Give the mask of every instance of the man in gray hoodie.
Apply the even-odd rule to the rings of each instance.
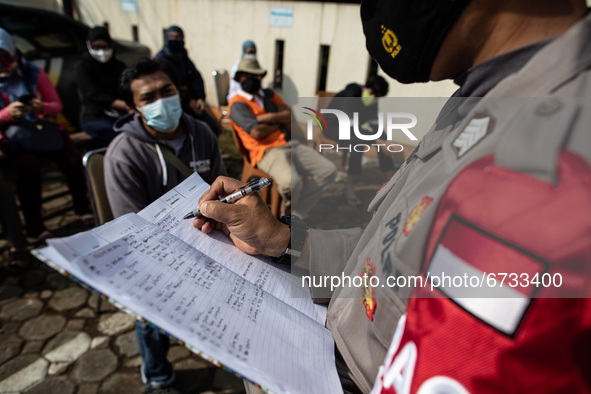
[[[123,72],[120,87],[123,98],[132,111],[115,122],[114,128],[119,134],[109,145],[105,158],[105,181],[110,205],[115,218],[130,212],[137,212],[183,181],[190,173],[197,172],[206,182],[212,183],[218,175],[226,175],[216,137],[207,125],[184,113],[181,108],[178,88],[175,84],[176,75],[164,65],[150,59],[143,59]],[[144,323],[136,322],[136,333],[138,345],[143,363],[141,369],[142,379],[149,390],[167,387],[174,382],[174,372],[166,357],[169,345],[169,339]]]
[[[178,95],[178,90],[174,83],[175,75],[169,76],[170,71],[154,61],[143,59],[123,73],[121,81],[121,88],[125,100],[132,110],[130,114],[122,117],[115,123],[114,128],[119,134],[109,146],[105,159],[105,178],[108,196],[115,218],[130,212],[137,212],[177,185],[186,177],[167,157],[171,152],[192,172],[198,172],[206,182],[211,183],[217,176],[226,174],[215,136],[207,125],[182,112]]]

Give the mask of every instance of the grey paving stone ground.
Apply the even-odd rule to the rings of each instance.
[[[190,352],[186,347],[180,346],[172,346],[169,350],[168,354],[168,358],[171,362],[175,362],[188,357],[191,353]]]
[[[135,319],[127,313],[119,312],[115,313],[100,315],[98,326],[98,330],[103,334],[111,336],[124,332],[134,327],[135,323]]]
[[[68,279],[62,275],[56,272],[48,275],[45,281],[45,283],[50,289],[55,290],[65,288],[71,286],[71,280]]]
[[[11,374],[20,370],[39,358],[37,355],[25,355],[14,358],[6,363],[3,363],[0,367],[0,382],[4,380],[11,375]]]
[[[99,386],[99,384],[97,383],[83,383],[79,385],[78,389],[77,394],[97,394]]]
[[[145,387],[142,382],[137,380],[137,378],[134,374],[128,373],[115,373],[108,378],[102,385],[99,390],[99,394],[118,394],[122,393],[129,394],[141,394],[145,392]]]
[[[46,374],[49,363],[48,361],[35,355],[24,355],[16,358],[3,365],[0,369],[0,393],[18,392],[23,391],[43,380]]]
[[[12,302],[7,304],[2,307],[0,314],[0,318],[8,320],[19,321],[23,321],[29,319],[38,315],[43,308],[43,304],[40,300],[29,298],[23,298],[21,299],[17,299]]]
[[[19,329],[22,324],[21,322],[5,322],[0,329],[0,333],[10,334],[17,333]]]
[[[127,367],[135,368],[136,367],[140,367],[142,363],[141,357],[139,355],[134,357],[133,357],[124,361],[124,366]]]
[[[64,311],[72,309],[77,308],[85,304],[88,297],[88,292],[84,289],[80,287],[76,286],[77,287],[71,287],[64,289],[59,290],[54,293],[53,296],[49,302],[49,306],[54,309],[58,311]]]
[[[75,314],[76,317],[87,318],[92,318],[96,316],[96,313],[93,309],[89,308],[84,308],[80,310]]]
[[[24,342],[24,340],[13,334],[5,334],[0,336],[0,365],[14,357],[19,354]]]
[[[63,331],[56,337],[47,344],[42,353],[46,359],[52,362],[56,362],[71,363],[75,361],[90,349],[91,338],[85,332],[75,331]]]
[[[139,354],[136,339],[135,330],[133,330],[128,332],[117,337],[115,344],[119,354],[128,357],[133,357]]]
[[[96,293],[92,293],[89,298],[88,301],[88,306],[94,311],[96,311],[98,305],[98,311],[103,312],[114,312],[119,310],[105,299],[100,299],[100,298]]]
[[[68,362],[52,362],[49,366],[47,373],[47,374],[51,376],[54,375],[60,375],[64,373],[68,368],[71,364]]]
[[[107,349],[93,349],[84,354],[76,363],[72,372],[71,377],[73,381],[78,383],[87,382],[98,382],[107,376],[115,370],[117,366],[117,358],[111,350]]]
[[[111,339],[107,336],[100,336],[93,338],[91,342],[91,349],[100,348],[107,348],[109,344],[109,339]]]
[[[55,378],[49,378],[42,381],[38,384],[34,386],[30,389],[26,391],[26,394],[73,394],[76,392],[76,388],[75,384],[70,381],[66,378],[62,377],[57,377]]]
[[[19,335],[28,340],[40,340],[47,339],[60,332],[65,326],[67,319],[60,315],[50,314],[43,314],[24,323],[19,331]]]
[[[21,354],[35,354],[40,353],[41,349],[43,348],[44,344],[45,341],[41,340],[33,340],[31,341],[27,341],[21,352]]]

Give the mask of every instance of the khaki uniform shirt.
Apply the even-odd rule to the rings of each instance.
[[[473,161],[487,155],[495,154],[497,164],[547,180],[555,176],[554,166],[559,150],[564,148],[582,156],[591,166],[591,133],[587,131],[591,121],[591,110],[578,111],[571,98],[589,96],[590,86],[591,47],[588,39],[591,35],[591,17],[587,17],[537,52],[521,70],[501,81],[458,123],[439,130],[432,129],[423,139],[414,154],[376,196],[368,208],[375,213],[373,219],[362,234],[361,229],[325,231],[310,230],[310,246],[309,265],[310,275],[340,275],[358,276],[364,272],[384,278],[389,275],[416,275],[422,267],[428,238],[439,200],[456,174]],[[372,295],[371,289],[340,288],[335,291],[329,306],[327,324],[357,386],[364,392],[370,391],[390,344],[399,319],[406,309],[406,301],[412,288],[376,287]],[[484,137],[460,155],[454,143],[470,124],[484,116],[492,118]],[[537,100],[493,99],[497,97],[545,97]],[[548,126],[538,133],[539,124],[556,124],[554,134]],[[331,295],[313,288],[313,296],[323,298]]]

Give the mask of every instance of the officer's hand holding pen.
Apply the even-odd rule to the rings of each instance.
[[[213,183],[210,188],[201,198],[198,205],[202,216],[195,218],[192,225],[205,233],[209,233],[215,229],[223,231],[234,243],[241,250],[250,254],[264,254],[270,256],[280,256],[285,250],[289,242],[290,233],[288,226],[278,221],[271,213],[267,206],[256,193],[247,195],[230,204],[218,201],[220,196],[227,196],[239,190],[243,183],[229,177],[218,177]]]
[[[265,178],[258,178],[240,187],[238,190],[231,194],[224,197],[221,197],[218,201],[225,203],[231,203],[246,196],[247,195],[256,193],[257,191],[269,186],[272,184],[272,180]],[[201,216],[200,208],[198,207],[184,216],[183,219],[195,218]]]

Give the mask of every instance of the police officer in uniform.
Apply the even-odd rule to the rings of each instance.
[[[297,219],[275,221],[259,198],[253,195],[229,206],[212,200],[236,190],[240,183],[220,177],[199,202],[203,217],[193,223],[205,233],[218,229],[229,235],[238,248],[248,253],[278,257],[295,250],[302,252],[297,264],[312,275],[358,275],[362,272],[384,278],[391,276],[426,275],[461,262],[476,272],[502,269],[531,275],[561,271],[588,284],[591,240],[585,225],[591,219],[589,171],[591,164],[591,133],[587,132],[590,119],[585,100],[590,91],[591,45],[591,22],[584,0],[419,0],[379,0],[362,2],[361,15],[369,52],[387,74],[404,84],[453,78],[460,87],[454,96],[465,100],[450,100],[416,150],[368,206],[375,216],[366,229],[324,231],[309,229]],[[477,303],[457,296],[450,286],[436,298],[424,296],[424,289],[385,286],[371,289],[339,288],[332,295],[324,289],[310,289],[316,299],[331,297],[326,324],[335,338],[338,369],[345,392],[492,392],[590,392],[588,373],[591,362],[588,350],[591,330],[590,303],[584,298],[558,299],[544,290],[521,287],[511,298],[480,298]],[[542,98],[514,101],[514,97]]]

